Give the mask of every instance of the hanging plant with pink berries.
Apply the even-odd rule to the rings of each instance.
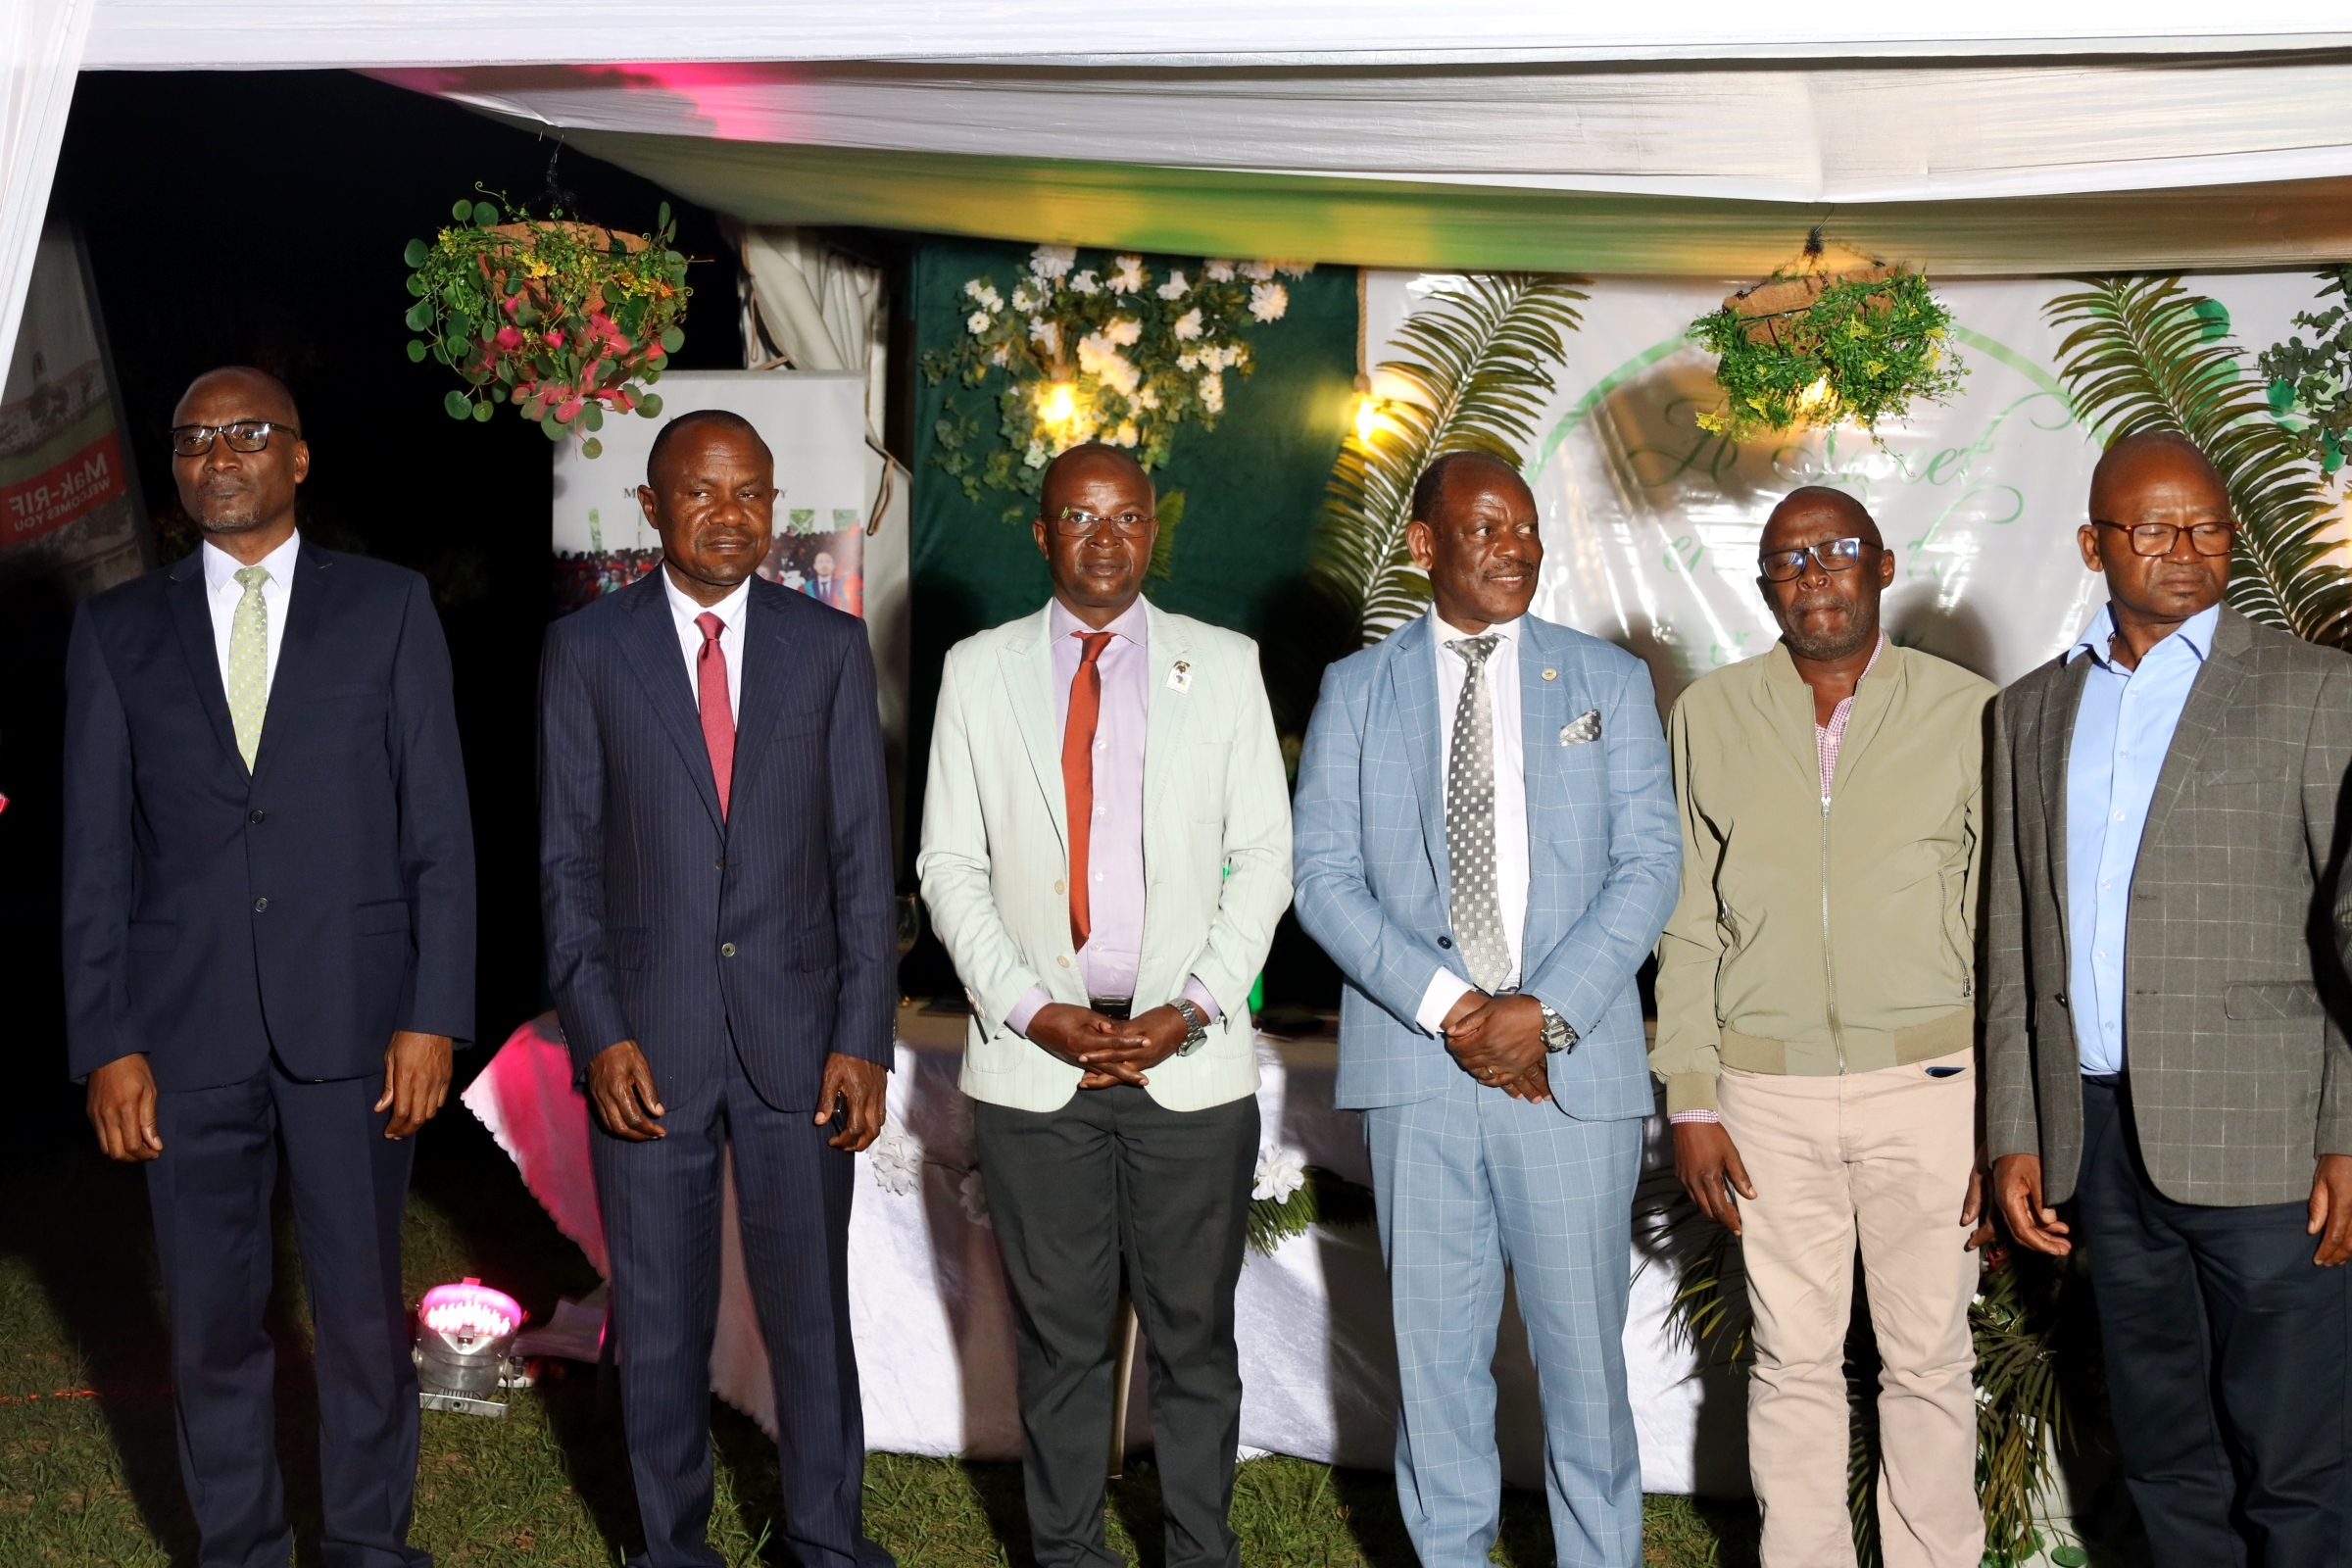
[[[665,202],[650,234],[621,233],[554,215],[540,220],[517,208],[506,215],[489,200],[459,201],[452,222],[429,242],[414,238],[405,250],[412,306],[404,319],[416,336],[407,344],[411,362],[432,360],[453,369],[466,385],[447,392],[444,406],[453,418],[487,421],[498,404],[510,404],[553,440],[576,439],[583,457],[596,458],[603,450],[597,435],[607,414],[659,416],[662,400],[650,389],[684,340],[681,324],[692,291],[685,282],[688,259],[674,248],[675,222]]]

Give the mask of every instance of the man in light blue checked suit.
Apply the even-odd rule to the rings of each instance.
[[[1560,1568],[1631,1568],[1642,1559],[1642,1493],[1621,1344],[1630,1281],[1630,1210],[1651,1094],[1635,976],[1674,906],[1681,854],[1667,754],[1648,674],[1640,661],[1600,641],[1527,615],[1543,555],[1533,496],[1514,468],[1484,454],[1450,454],[1431,466],[1415,488],[1407,543],[1433,584],[1434,611],[1330,669],[1306,739],[1295,808],[1297,910],[1345,974],[1337,1103],[1363,1110],[1392,1291],[1401,1394],[1396,1472],[1403,1519],[1426,1568],[1483,1565],[1499,1529],[1500,1479],[1491,1366],[1508,1268],[1538,1369],[1545,1429],[1547,1497]]]

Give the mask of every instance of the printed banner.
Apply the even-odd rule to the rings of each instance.
[[[24,318],[0,400],[0,572],[55,574],[74,599],[136,575],[145,566],[135,478],[124,463],[114,398],[76,242],[69,230],[52,227],[39,242]]]
[[[1734,442],[1699,429],[1694,416],[1721,405],[1710,357],[1684,337],[1689,323],[1740,284],[1732,280],[1608,277],[1593,282],[1525,464],[1541,512],[1546,556],[1534,612],[1630,648],[1649,663],[1662,707],[1705,671],[1764,652],[1779,633],[1756,586],[1756,542],[1773,505],[1802,483],[1846,488],[1871,510],[1896,559],[1896,579],[1884,604],[1888,634],[2006,684],[2070,644],[2105,592],[2082,564],[2076,542],[2099,443],[2079,419],[2057,375],[2060,335],[2045,322],[2043,306],[2075,285],[2054,277],[1937,283],[1956,319],[1955,343],[1971,372],[1949,406],[1921,406],[1878,434],[1841,430],[1784,441]],[[2307,273],[2199,275],[2190,285],[2225,304],[2249,376],[2254,355],[2292,332],[2291,316],[2312,307],[2319,283]],[[1378,270],[1367,276],[1366,329],[1370,363],[1394,357],[1393,333],[1436,280]]]

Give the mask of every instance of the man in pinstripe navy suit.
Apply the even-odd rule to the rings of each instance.
[[[895,1032],[896,950],[883,755],[871,660],[860,621],[753,575],[772,542],[773,463],[765,443],[740,416],[712,410],[679,416],[657,436],[639,503],[662,541],[662,569],[551,627],[541,674],[542,896],[553,989],[577,1068],[597,1115],[591,1151],[611,1256],[625,1431],[647,1544],[642,1568],[720,1564],[705,1538],[712,1496],[708,1372],[717,1310],[722,1169],[732,1151],[746,1266],[773,1375],[787,1546],[803,1568],[889,1568],[891,1556],[861,1534],[863,1431],[845,1276],[854,1153],[879,1133]]]

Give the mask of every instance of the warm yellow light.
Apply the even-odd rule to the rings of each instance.
[[[1359,396],[1353,419],[1354,434],[1359,444],[1368,445],[1374,434],[1385,423],[1380,402],[1367,392]]]
[[[1808,415],[1816,414],[1835,397],[1825,372],[1798,397],[1798,410]]]
[[[1039,409],[1040,416],[1047,424],[1057,426],[1066,425],[1074,416],[1076,410],[1075,390],[1068,382],[1054,383],[1041,394]]]

